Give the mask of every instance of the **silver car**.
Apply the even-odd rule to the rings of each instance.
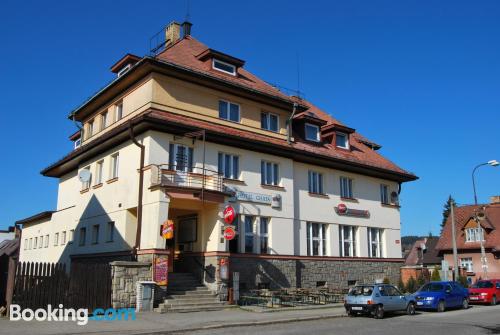
[[[386,284],[365,284],[363,285],[358,285],[350,289],[344,300],[344,306],[348,315],[351,316],[355,316],[359,314],[371,315],[378,319],[383,319],[385,312],[393,312],[404,311],[409,315],[415,315],[416,303],[413,296],[409,295],[405,296],[394,286]]]

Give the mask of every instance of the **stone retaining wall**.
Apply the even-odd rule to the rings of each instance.
[[[132,308],[136,307],[136,283],[139,281],[150,281],[152,277],[151,263],[130,261],[115,261],[110,263],[112,270],[112,308]]]

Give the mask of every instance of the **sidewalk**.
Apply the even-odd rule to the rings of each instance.
[[[223,327],[259,325],[340,317],[346,314],[342,304],[335,304],[330,307],[277,311],[270,313],[257,313],[237,308],[222,311],[162,314],[151,312],[137,313],[136,321],[90,321],[86,326],[79,326],[74,322],[42,322],[10,321],[4,318],[0,318],[0,334],[18,335],[34,333],[38,335],[53,334],[145,334],[168,334],[174,332],[186,332],[203,329],[215,329]]]

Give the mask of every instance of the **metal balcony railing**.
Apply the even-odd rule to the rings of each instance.
[[[152,169],[153,169],[151,176],[151,185],[154,186],[176,187],[222,192],[224,191],[223,180],[223,176],[216,171],[195,167],[191,167],[180,165],[160,164],[162,165],[153,165]]]

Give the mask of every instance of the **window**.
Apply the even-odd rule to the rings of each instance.
[[[265,254],[269,253],[268,242],[268,234],[269,218],[263,217],[261,217],[260,220],[259,230],[260,242],[260,253]]]
[[[36,249],[38,244],[38,237],[35,237],[34,240],[33,249]]]
[[[107,112],[103,112],[101,115],[100,129],[101,131],[105,129],[107,125],[107,120],[108,112],[106,111]]]
[[[63,231],[61,234],[61,245],[64,245],[66,242],[66,231]]]
[[[238,104],[227,102],[229,101],[220,100],[219,103],[219,118],[235,122],[240,122],[240,107]]]
[[[261,161],[261,184],[266,185],[271,185],[278,186],[279,184],[279,168],[277,163],[273,163],[265,161]]]
[[[252,216],[245,216],[244,218],[245,234],[245,252],[249,253],[253,253],[254,251],[254,217]]]
[[[345,177],[340,177],[340,196],[343,198],[347,198],[352,199],[353,197],[353,193],[352,188],[353,190],[352,184],[353,186],[353,180],[349,178]]]
[[[110,179],[113,179],[118,178],[119,172],[119,153],[118,153],[111,155],[111,168]]]
[[[45,237],[44,246],[46,248],[48,248],[49,244],[49,236],[48,233]]]
[[[86,243],[86,229],[87,228],[83,227],[81,229],[80,227],[79,240],[79,244],[80,246],[84,246]]]
[[[314,223],[307,223],[307,252],[308,256],[327,256],[326,243],[326,224]]]
[[[467,272],[473,272],[473,264],[471,256],[466,258],[461,258],[460,261],[461,267],[465,268]]]
[[[97,224],[92,226],[92,244],[98,244],[99,242],[99,225]]]
[[[119,121],[123,116],[123,103],[119,102],[121,103],[116,104],[115,107],[115,121]]]
[[[343,257],[356,257],[356,227],[350,226],[341,225],[339,231],[340,239],[339,237],[340,243],[340,255]]]
[[[221,61],[217,59],[213,59],[213,63],[212,64],[213,68],[219,71],[233,75],[236,75],[236,68],[234,65]]]
[[[57,246],[59,241],[58,242],[59,238],[59,233],[55,233],[54,238],[54,246]]]
[[[69,232],[69,234],[68,243],[72,243],[74,240],[74,229],[71,229]]]
[[[98,185],[102,183],[103,175],[103,169],[104,161],[102,160],[96,163],[96,173],[95,184]]]
[[[319,142],[320,140],[320,134],[319,127],[316,125],[314,125],[306,123],[305,126],[305,139],[311,141]]]
[[[183,145],[170,143],[169,148],[169,169],[172,170],[188,172],[192,172],[193,166],[193,148],[188,147]]]
[[[28,249],[30,249],[31,251],[32,247],[33,238],[30,238],[29,240],[29,244]]]
[[[380,195],[381,203],[384,204],[389,204],[389,193],[388,186],[386,185],[381,184],[380,187]]]
[[[87,132],[87,138],[93,137],[92,136],[94,133],[94,120],[90,120],[88,123]]]
[[[24,242],[24,250],[27,250],[28,246],[28,239],[25,239]]]
[[[369,253],[369,256],[372,257],[378,258],[383,257],[382,252],[382,234],[383,230],[378,228],[368,228]]]
[[[336,135],[336,146],[340,148],[344,148],[347,149],[349,148],[348,135],[344,133],[341,133],[337,132]]]
[[[91,184],[91,176],[90,176],[88,180],[84,182],[82,182],[82,190],[85,190],[89,188]],[[89,175],[92,175],[90,174],[90,166],[88,166],[83,169],[86,170],[89,172]]]
[[[79,138],[75,140],[74,143],[74,149],[78,149],[76,148],[80,147],[81,143],[81,138]]]
[[[484,236],[483,238],[484,230],[481,228],[469,228],[465,229],[466,238],[466,242],[480,242],[481,240],[482,237],[484,242]]]
[[[317,172],[311,171],[308,172],[309,186],[309,192],[312,193],[319,194],[323,194],[323,178],[322,174]]]
[[[240,250],[240,236],[239,232],[241,231],[240,224],[240,216],[236,215],[234,220],[233,222],[233,226],[235,230],[236,234],[234,238],[231,240],[229,242],[228,248],[230,253],[238,253]]]
[[[117,72],[117,77],[120,77],[130,70],[132,66],[132,64],[129,64],[125,66]]]
[[[267,130],[273,131],[274,132],[278,132],[279,125],[278,116],[278,115],[266,112],[262,112],[261,115],[261,128]]]
[[[233,179],[239,179],[239,157],[234,155],[222,153],[218,153],[218,172],[224,176],[224,178]]]
[[[107,227],[107,242],[112,242],[114,241],[114,237],[115,223],[113,222],[108,222]]]
[[[39,249],[43,248],[43,236],[40,236],[39,239],[39,243],[38,247]]]

